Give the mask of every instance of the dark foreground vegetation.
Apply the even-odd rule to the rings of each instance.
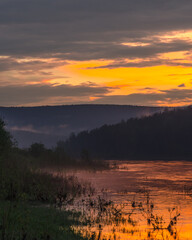
[[[47,148],[41,143],[33,143],[29,148],[25,149],[17,149],[20,153],[32,161],[34,165],[41,168],[60,169],[76,169],[80,170],[81,169],[93,171],[96,170],[103,170],[108,168],[109,167],[107,163],[106,162],[97,160],[92,158],[87,150],[83,149],[82,150],[79,156],[77,156],[73,154],[67,153],[63,145],[63,142],[58,142],[55,148],[49,149],[51,148]]]
[[[70,240],[87,239],[82,237],[78,232],[73,230],[72,226],[80,225],[79,219],[81,214],[76,212],[72,212],[65,210],[67,206],[73,203],[75,199],[88,194],[91,195],[94,191],[88,183],[80,183],[77,178],[70,176],[66,176],[49,174],[37,167],[37,161],[34,165],[33,161],[35,158],[32,153],[30,154],[17,149],[12,142],[10,134],[4,130],[4,123],[0,120],[0,240],[53,240],[66,239]]]
[[[100,128],[89,131],[84,131],[76,135],[72,135],[67,141],[63,142],[63,146],[69,153],[79,155],[83,149],[87,149],[92,157],[103,159],[122,159],[131,160],[135,159],[142,160],[147,159],[156,160],[154,159],[163,160],[192,160],[192,149],[191,145],[192,141],[192,107],[189,107],[181,109],[177,109],[170,111],[165,111],[161,113],[157,113],[152,116],[140,118],[141,119],[134,118],[127,121],[122,121],[121,123],[113,125],[105,125]]]

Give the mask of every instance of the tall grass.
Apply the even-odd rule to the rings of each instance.
[[[1,162],[0,181],[0,199],[2,200],[17,201],[15,200],[30,201],[36,201],[44,203],[64,205],[72,202],[75,198],[88,193],[94,192],[89,183],[80,183],[76,177],[72,176],[54,175],[40,170],[33,167],[30,163],[28,159],[17,154],[12,154]]]

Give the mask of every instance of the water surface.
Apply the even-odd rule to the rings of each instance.
[[[124,204],[123,211],[129,213],[131,208],[131,203],[135,202],[137,203],[142,202],[145,207],[145,211],[147,211],[147,195],[150,199],[148,200],[154,204],[153,214],[159,217],[162,216],[164,223],[164,228],[167,227],[170,221],[170,217],[174,217],[176,214],[180,214],[176,226],[177,235],[172,234],[165,229],[164,229],[164,233],[156,231],[146,224],[146,220],[144,216],[136,210],[133,216],[138,222],[137,226],[133,228],[132,226],[125,226],[124,233],[122,232],[123,226],[116,228],[115,238],[118,239],[184,239],[182,240],[192,239],[192,162],[182,161],[169,162],[157,161],[120,161],[116,163],[116,167],[112,169],[99,172],[78,171],[74,173],[80,179],[86,180],[90,181],[97,190],[97,194],[104,195],[108,199],[110,199],[120,206],[120,205]],[[102,235],[112,239],[111,227],[102,227]],[[132,229],[139,229],[139,233],[130,233]],[[153,237],[147,235],[149,231],[155,232]],[[129,233],[125,233],[125,229],[130,232]]]

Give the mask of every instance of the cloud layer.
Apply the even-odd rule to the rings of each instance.
[[[78,102],[85,101],[89,101],[89,96],[95,97],[99,97],[110,92],[111,89],[106,87],[100,87],[93,84],[86,84],[73,86],[64,84],[59,86],[51,85],[36,84],[32,85],[12,85],[4,86],[0,87],[0,102],[2,106],[6,106],[23,105],[27,106],[36,103],[37,105],[46,104],[47,101],[53,104],[58,104],[62,101],[66,104],[72,103],[74,101]]]
[[[126,95],[106,96],[104,96],[104,97],[94,101],[94,103],[100,104],[98,103],[115,104],[115,103],[122,104],[126,104],[128,103],[134,105],[146,105],[150,106],[163,105],[165,103],[169,102],[169,105],[172,106],[177,105],[182,102],[183,105],[188,105],[188,103],[192,101],[192,89],[173,89],[169,90],[163,90],[158,93],[137,93]]]
[[[61,58],[66,59],[80,60],[85,59],[131,57],[145,57],[168,51],[178,51],[191,49],[191,44],[186,41],[173,41],[169,43],[159,43],[157,38],[153,38],[148,42],[152,45],[140,47],[129,47],[121,45],[122,42],[130,42],[145,41],[152,36],[158,35],[164,32],[186,30],[191,29],[192,15],[191,16],[192,2],[185,0],[171,0],[167,1],[163,0],[103,0],[84,0],[80,1],[76,0],[35,0],[31,1],[27,0],[2,0],[0,4],[0,30],[1,34],[0,43],[0,55],[29,56],[39,56],[44,57],[52,55],[56,56],[58,53]]]
[[[148,104],[158,103],[162,101],[175,100],[177,93],[179,97],[181,92],[185,102],[185,96],[190,98],[186,88],[188,85],[182,80],[181,84],[176,84],[180,89],[175,91],[171,85],[169,92],[161,92],[163,88],[159,89],[159,93],[138,93],[138,89],[126,96],[106,96],[112,90],[103,84],[92,86],[82,83],[75,74],[63,71],[62,75],[57,69],[68,64],[72,61],[109,60],[109,64],[86,67],[90,70],[126,68],[142,68],[158,66],[173,66],[187,68],[192,68],[192,2],[187,0],[89,0],[1,0],[0,5],[0,105],[42,104],[63,103],[69,102],[73,103],[78,102],[77,97],[83,101],[89,101],[90,97],[99,98],[96,102],[139,104],[143,103]],[[41,83],[46,79],[62,79],[59,85]],[[182,55],[177,58],[177,54]]]

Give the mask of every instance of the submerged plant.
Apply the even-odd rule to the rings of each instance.
[[[143,195],[145,196],[144,201],[131,201],[124,205],[119,205],[110,200],[108,200],[104,197],[100,196],[93,198],[89,198],[85,201],[83,199],[84,206],[82,218],[83,225],[87,225],[89,228],[82,228],[83,235],[90,239],[95,240],[110,240],[121,239],[118,234],[122,233],[130,239],[135,239],[136,236],[144,236],[138,239],[159,240],[164,240],[179,239],[177,228],[178,219],[180,215],[177,208],[168,209],[169,219],[166,221],[164,216],[157,214],[155,209],[156,207],[150,197],[149,192],[147,192]],[[140,221],[145,222],[146,224],[145,231],[140,227]],[[109,233],[105,234],[106,230]]]
[[[158,238],[156,237],[160,235],[162,240],[165,239],[165,235],[167,239],[178,239],[177,225],[178,219],[180,215],[177,208],[172,208],[168,209],[169,215],[169,220],[165,221],[165,220],[164,216],[156,214],[154,210],[154,206],[155,207],[153,202],[150,198],[149,192],[145,192],[146,201],[137,203],[138,202],[133,201],[132,204],[132,208],[137,209],[137,211],[139,211],[146,221],[147,229],[147,237],[152,240]]]

